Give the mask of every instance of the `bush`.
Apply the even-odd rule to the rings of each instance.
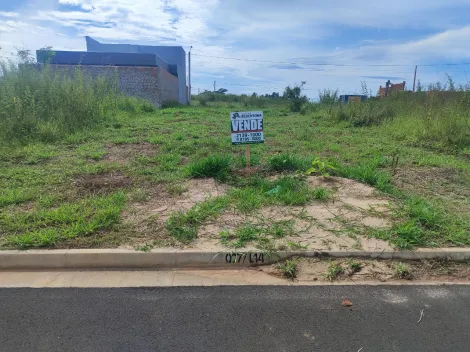
[[[198,97],[199,105],[204,107],[208,105],[207,104],[208,100],[204,97],[200,97],[199,99]]]
[[[303,85],[307,82],[302,82],[301,85],[296,85],[293,87],[289,87],[291,86],[286,87],[284,93],[283,98],[288,100],[290,104],[290,110],[293,112],[300,112],[302,108],[302,106],[308,102],[308,98],[304,95],[302,95],[302,89]]]
[[[25,143],[35,140],[50,142],[62,138],[68,134],[95,126],[103,122],[116,108],[120,97],[113,81],[104,78],[88,79],[78,66],[73,73],[62,71],[52,71],[48,65],[40,66],[31,63],[19,65],[0,63],[0,69],[3,76],[0,82],[0,123],[2,127],[0,131],[0,141],[7,142],[15,141]]]

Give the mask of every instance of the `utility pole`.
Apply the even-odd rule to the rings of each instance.
[[[216,82],[214,79],[214,94],[216,90]]]
[[[191,51],[192,47],[191,45],[188,56],[189,66],[189,81],[188,86],[189,90],[188,95],[188,104],[192,103],[191,102],[191,96],[192,92],[191,87]]]
[[[416,78],[417,74],[417,70],[418,66],[416,64],[415,66],[414,76],[413,87],[413,92],[415,92]]]

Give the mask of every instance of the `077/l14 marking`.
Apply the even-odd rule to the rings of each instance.
[[[229,263],[233,264],[240,263],[245,263],[247,259],[249,263],[264,263],[264,253],[227,253],[225,257],[226,262]]]

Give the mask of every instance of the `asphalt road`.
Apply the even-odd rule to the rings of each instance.
[[[0,351],[224,351],[347,351],[360,352],[403,351],[409,352],[434,351],[470,351],[470,286],[381,286],[377,287],[365,286],[289,287],[238,286],[232,287],[78,289],[0,289]],[[346,297],[354,304],[349,308],[342,307],[341,302]],[[423,316],[418,324],[423,309]]]

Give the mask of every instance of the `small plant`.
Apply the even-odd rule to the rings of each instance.
[[[289,259],[284,262],[286,263],[280,264],[280,266],[279,267],[285,277],[294,280],[297,276],[297,259],[295,258],[290,260]]]
[[[331,198],[331,192],[327,189],[320,187],[319,188],[315,188],[311,190],[311,194],[313,199],[323,201],[325,201]]]
[[[402,279],[411,280],[412,278],[412,274],[411,270],[409,266],[403,263],[397,263],[395,266],[395,276],[398,278]]]
[[[335,170],[335,167],[325,161],[322,160],[318,158],[315,158],[312,162],[312,166],[304,172],[308,175],[315,174],[319,174],[323,176],[324,177],[328,177],[330,176],[329,172]]]
[[[139,246],[136,246],[135,249],[137,251],[146,252],[150,252],[152,250],[153,246],[150,244],[147,243]]]
[[[351,275],[355,273],[360,271],[361,269],[361,265],[359,262],[355,261],[351,258],[347,261],[348,268],[349,270],[349,274]]]
[[[198,228],[206,219],[216,217],[229,205],[229,199],[226,197],[217,197],[197,204],[187,211],[188,212],[179,211],[172,214],[166,223],[166,230],[177,240],[184,243],[188,243],[197,238]]]
[[[337,279],[344,271],[340,264],[330,261],[327,271],[326,277],[329,281],[333,281]]]

